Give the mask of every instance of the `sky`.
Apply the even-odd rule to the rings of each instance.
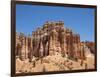
[[[16,7],[16,32],[19,32],[17,33],[21,32],[27,35],[30,34],[32,34],[32,31],[35,31],[38,27],[42,27],[45,22],[48,21],[60,21],[60,20],[64,21],[64,27],[71,29],[73,29],[71,30],[75,33],[79,33],[80,35],[81,42],[82,41],[94,41],[94,23],[95,23],[94,21],[95,9],[91,8],[81,8],[73,7],[75,8],[71,7],[63,7],[55,6],[57,7],[49,6],[35,5],[31,5],[17,4]]]

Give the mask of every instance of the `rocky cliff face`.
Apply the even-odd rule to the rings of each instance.
[[[64,22],[60,21],[56,22],[47,22],[42,26],[44,27],[39,28],[35,31],[33,31],[31,36],[26,36],[22,33],[18,34],[17,32],[16,35],[16,56],[17,56],[22,60],[24,60],[28,58],[31,60],[33,56],[41,58],[49,55],[55,55],[55,52],[57,52],[61,53],[63,57],[66,56],[69,58],[76,60],[79,59],[85,59],[84,44],[85,43],[81,43],[80,40],[80,36],[79,34],[75,34],[72,32],[73,31],[67,28],[64,28]]]
[[[88,48],[90,49],[91,53],[95,54],[95,48],[96,50],[95,45],[95,43],[93,42],[86,41],[85,43]]]

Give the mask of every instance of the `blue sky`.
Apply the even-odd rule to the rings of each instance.
[[[73,30],[73,32],[81,34],[80,35],[80,37],[82,41],[88,40],[89,41],[94,41],[94,17],[95,9],[91,8],[79,8],[65,7],[61,7],[55,6],[57,7],[49,6],[45,6],[29,5],[17,4],[16,7],[16,31],[18,32],[22,32],[26,34],[26,35],[31,34],[33,33],[31,32],[35,30],[39,27],[43,27],[41,26],[47,21],[56,21],[63,20],[64,22],[64,26],[69,28]]]

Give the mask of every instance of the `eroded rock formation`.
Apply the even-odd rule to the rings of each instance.
[[[81,43],[80,40],[80,36],[79,34],[75,34],[72,32],[73,31],[67,28],[64,28],[64,22],[60,21],[57,22],[47,22],[42,26],[44,27],[39,28],[35,31],[33,31],[31,36],[26,36],[22,33],[18,34],[17,32],[16,35],[16,56],[17,56],[22,60],[29,58],[31,60],[33,56],[41,58],[42,57],[44,57],[49,55],[53,55],[56,53],[54,52],[58,52],[61,53],[63,57],[66,56],[70,57],[69,58],[77,60],[78,59],[85,59],[84,44],[85,43]]]

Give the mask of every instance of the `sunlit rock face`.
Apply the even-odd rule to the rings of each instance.
[[[36,31],[33,31],[32,34],[33,35],[27,36],[22,33],[16,33],[16,53],[15,51],[16,56],[17,56],[22,60],[28,59],[26,58],[32,59],[33,56],[40,58],[43,57],[50,55],[55,55],[56,52],[61,53],[63,57],[67,55],[68,58],[75,59],[75,60],[80,59],[85,59],[85,50],[86,50],[84,46],[85,43],[80,42],[80,36],[79,34],[75,34],[72,30],[69,29],[64,27],[64,22],[60,21],[56,22],[47,22],[40,28],[36,29]],[[87,49],[88,51],[90,50],[88,49]]]

